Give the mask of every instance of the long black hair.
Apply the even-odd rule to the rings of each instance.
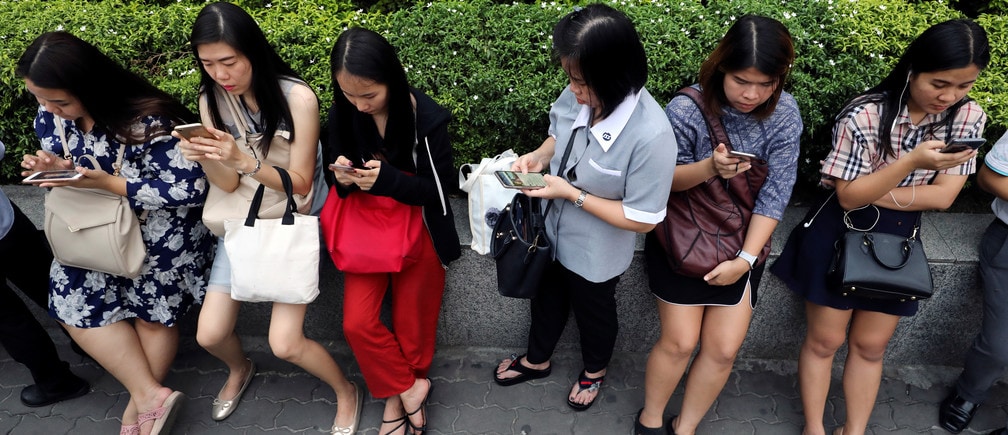
[[[355,152],[361,155],[350,157],[356,161],[355,157],[372,158],[383,157],[401,169],[414,166],[412,152],[416,139],[416,125],[410,87],[405,72],[393,46],[384,37],[373,31],[355,26],[342,32],[335,43],[330,55],[331,75],[334,91],[333,103],[330,113],[330,127],[348,152]],[[340,91],[336,77],[342,72],[388,86],[387,107],[388,114],[384,138],[384,146],[380,147],[374,139],[378,135],[377,128],[371,115],[358,111]]]
[[[155,123],[144,130],[136,130],[137,122],[147,116],[162,116],[176,123],[184,123],[196,118],[194,114],[176,99],[120,65],[89,43],[65,31],[43,33],[31,43],[19,59],[15,72],[19,78],[31,80],[37,87],[63,90],[77,98],[96,124],[104,128],[118,140],[133,145],[146,142],[154,137],[169,134],[172,124]]]
[[[622,12],[602,4],[593,4],[579,8],[565,16],[553,27],[553,52],[556,60],[567,59],[577,65],[587,86],[592,89],[600,101],[600,116],[604,118],[610,115],[627,96],[640,91],[647,81],[647,57],[639,36],[632,23]]]
[[[284,123],[289,129],[291,142],[295,141],[295,127],[288,103],[283,93],[279,79],[284,76],[303,81],[299,75],[277,54],[254,19],[241,7],[228,3],[219,2],[209,4],[200,11],[194,23],[190,37],[190,44],[201,74],[200,87],[207,100],[215,127],[223,129],[223,122],[218,109],[218,102],[212,88],[217,85],[200,62],[198,51],[199,45],[221,42],[231,47],[249,59],[252,71],[251,88],[259,107],[263,122],[262,138],[256,146],[264,156],[268,155],[270,143],[279,126]]]
[[[880,133],[879,131],[880,146],[885,154],[890,157],[894,155],[891,144],[891,135],[894,122],[910,95],[904,92],[909,82],[911,74],[926,72],[942,71],[976,65],[981,71],[988,65],[990,58],[990,49],[987,35],[984,29],[973,21],[965,19],[957,19],[943,22],[929,27],[911,43],[888,75],[877,85],[851,99],[837,117],[837,122],[844,118],[857,107],[867,103],[878,103],[881,107]],[[945,120],[955,116],[961,106],[970,100],[966,97],[955,103],[945,111]],[[944,125],[943,121],[935,125]]]

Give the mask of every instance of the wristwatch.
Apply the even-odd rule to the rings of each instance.
[[[754,268],[757,261],[757,256],[748,253],[742,250],[739,250],[736,255],[746,261],[750,265],[750,269]]]
[[[588,194],[585,190],[581,190],[581,191],[578,197],[574,203],[573,203],[576,207],[581,208]]]
[[[257,158],[256,159],[256,165],[254,169],[250,172],[243,172],[239,170],[237,171],[239,175],[244,176],[248,176],[250,177],[255,175],[260,171],[261,167],[261,160]]]

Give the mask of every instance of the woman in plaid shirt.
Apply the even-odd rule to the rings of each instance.
[[[917,301],[898,302],[839,295],[828,291],[826,273],[834,253],[834,242],[848,230],[842,219],[846,210],[855,228],[908,236],[913,232],[922,211],[949,208],[975,167],[976,151],[972,149],[951,153],[940,152],[952,138],[982,136],[987,114],[966,96],[982,70],[987,66],[990,56],[986,32],[970,20],[951,20],[932,26],[915,39],[883,82],[850,100],[835,120],[833,148],[821,167],[825,184],[833,186],[836,192],[820,207],[814,207],[792,234],[778,261],[770,269],[796,293],[806,299],[807,334],[799,355],[799,382],[805,416],[805,434],[825,434],[823,419],[835,351],[846,341],[850,347],[844,369],[843,384],[847,420],[833,433],[850,435],[864,432],[874,405],[881,378],[883,355],[901,317],[916,314]]]

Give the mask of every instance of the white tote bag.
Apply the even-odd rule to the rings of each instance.
[[[287,207],[282,217],[274,219],[259,219],[257,215],[266,186],[260,185],[252,202],[246,219],[226,219],[224,223],[225,230],[224,245],[231,264],[231,296],[234,300],[253,302],[279,302],[291,304],[306,304],[313,301],[319,293],[319,265],[320,245],[318,217],[296,213],[296,206],[292,194],[292,183],[286,171],[276,166],[283,182],[287,198]]]
[[[509,170],[518,156],[510,149],[492,158],[483,158],[479,164],[466,164],[461,166],[459,172],[460,189],[468,193],[469,222],[472,236],[471,248],[483,256],[489,252],[494,223],[501,210],[510,202],[515,193],[513,189],[504,188],[494,175],[494,171],[501,170]]]

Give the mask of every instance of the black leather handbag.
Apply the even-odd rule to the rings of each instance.
[[[836,254],[829,272],[832,283],[831,290],[842,296],[854,296],[903,302],[930,298],[933,291],[933,283],[928,261],[921,242],[917,237],[920,223],[918,220],[910,237],[878,232],[863,232],[852,229],[844,234],[836,243]]]
[[[552,257],[552,247],[545,233],[545,219],[541,210],[539,198],[532,198],[517,192],[510,202],[501,213],[494,226],[490,249],[490,253],[496,262],[498,290],[502,296],[518,298],[532,298],[536,294],[542,275]]]
[[[510,202],[501,213],[494,226],[489,254],[495,259],[497,272],[498,290],[501,296],[519,298],[534,298],[546,266],[552,261],[553,251],[545,230],[545,217],[554,203],[552,199],[548,201],[544,212],[541,206],[541,200],[517,192]],[[558,174],[563,174],[579,127],[572,132],[561,160]]]

